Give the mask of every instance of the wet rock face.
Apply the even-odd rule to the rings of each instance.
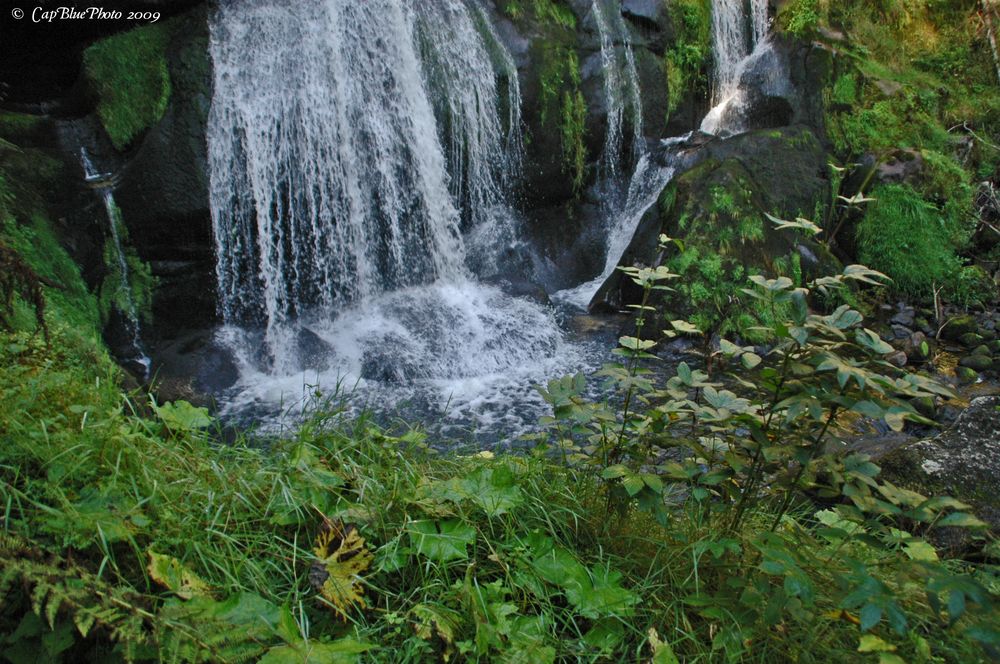
[[[986,521],[995,532],[1000,532],[1000,397],[982,397],[974,400],[960,416],[951,429],[933,438],[911,443],[892,452],[880,461],[884,475],[894,482],[913,487],[923,493],[946,493],[973,505],[979,517]]]

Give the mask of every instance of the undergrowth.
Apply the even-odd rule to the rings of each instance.
[[[602,404],[586,401],[583,375],[554,381],[541,391],[554,409],[533,453],[517,456],[437,454],[419,428],[382,428],[366,415],[348,416],[334,398],[319,398],[301,426],[283,437],[226,434],[208,412],[185,403],[160,404],[120,392],[115,366],[94,342],[50,317],[51,343],[27,331],[4,333],[0,343],[0,632],[5,658],[16,663],[41,655],[48,661],[308,662],[468,660],[525,662],[616,661],[974,661],[997,647],[994,567],[943,559],[929,538],[936,527],[983,527],[957,500],[921,496],[878,480],[878,468],[862,455],[828,451],[830,423],[841,408],[884,419],[894,428],[921,417],[894,397],[938,393],[943,389],[919,377],[885,376],[885,344],[861,328],[861,315],[846,306],[827,316],[808,312],[804,293],[788,279],[752,278],[748,296],[785,303],[790,318],[769,328],[774,350],[767,357],[723,341],[711,375],[682,363],[674,372],[655,371],[654,340],[643,338],[644,303],[637,336],[621,339],[621,362],[601,371],[620,396]],[[876,281],[877,273],[852,265],[844,274],[810,283],[812,289],[836,289],[851,281]],[[676,277],[662,268],[628,271],[648,295]],[[672,334],[697,332],[690,324],[674,321]],[[730,361],[737,382],[719,383]]]

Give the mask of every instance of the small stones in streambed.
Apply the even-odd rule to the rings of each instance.
[[[897,351],[890,354],[884,359],[897,368],[902,368],[906,366],[908,362],[908,358],[906,352],[902,351]]]

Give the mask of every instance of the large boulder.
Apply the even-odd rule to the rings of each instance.
[[[167,58],[172,90],[170,101],[160,121],[146,133],[128,157],[116,195],[134,245],[142,258],[150,262],[160,283],[154,303],[154,317],[159,332],[209,325],[215,319],[214,258],[208,186],[207,121],[212,95],[212,70],[208,47],[208,8],[200,6],[173,20]]]
[[[896,448],[878,460],[885,477],[898,484],[918,491],[926,495],[949,495],[972,505],[978,516],[989,524],[993,532],[1000,532],[1000,396],[975,398],[950,429],[933,438],[921,440]]]
[[[649,265],[664,259],[684,277],[676,285],[681,299],[668,305],[673,314],[703,313],[715,306],[741,310],[737,302],[713,302],[727,293],[738,294],[751,273],[786,273],[791,277],[825,272],[830,261],[822,247],[804,241],[791,233],[777,231],[761,212],[789,218],[812,215],[816,201],[826,200],[828,192],[826,153],[811,128],[801,126],[754,131],[725,140],[696,136],[685,144],[677,174],[662,194],[659,204],[649,209],[621,263]],[[631,290],[630,282],[618,273],[611,276],[591,304],[592,308],[617,309],[632,302],[640,295]],[[685,248],[682,256],[659,256],[656,241],[661,232],[683,241]],[[676,154],[662,157],[677,159]],[[728,317],[721,310],[717,316]]]

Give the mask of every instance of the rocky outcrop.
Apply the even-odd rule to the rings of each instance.
[[[747,274],[782,271],[776,263],[785,258],[785,272],[796,266],[805,274],[822,272],[831,262],[821,247],[800,240],[794,234],[776,232],[762,213],[789,218],[811,215],[816,201],[825,200],[828,190],[826,152],[810,127],[798,126],[749,132],[726,140],[705,136],[689,142],[685,161],[659,201],[647,214],[623,257],[622,264],[651,264],[670,257],[657,255],[657,239],[661,233],[682,241],[692,261],[721,259],[718,273],[684,262],[685,267],[693,269],[683,289],[703,280],[705,288],[693,288],[697,293],[728,287],[738,294]],[[599,309],[619,309],[640,296],[620,274],[613,275],[600,291],[592,306]],[[688,299],[686,307],[708,304]]]
[[[949,430],[935,437],[907,444],[890,452],[878,461],[883,470],[883,475],[895,483],[912,488],[926,495],[949,495],[972,505],[978,516],[989,524],[993,532],[1000,532],[1000,397],[982,397],[973,400]]]
[[[208,45],[207,7],[201,6],[175,19],[171,27],[171,40],[167,54],[172,90],[170,102],[160,122],[150,129],[128,158],[116,196],[136,248],[143,259],[149,262],[160,284],[154,304],[154,317],[161,332],[206,325],[215,318],[214,256],[209,205],[206,128],[211,99],[212,73]]]

